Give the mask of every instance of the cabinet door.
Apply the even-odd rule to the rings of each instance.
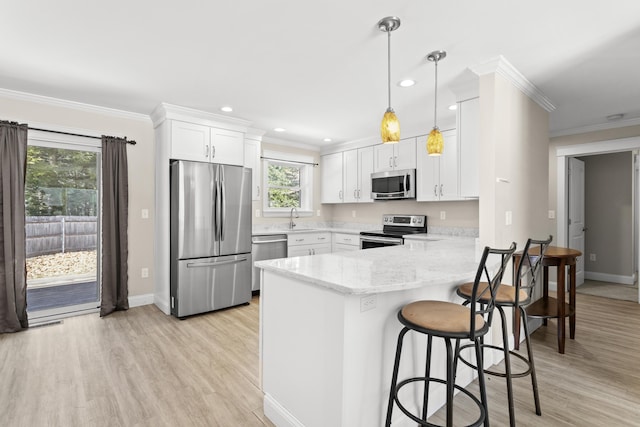
[[[321,156],[321,180],[322,184],[321,191],[321,203],[342,203],[343,199],[343,153],[341,152]]]
[[[402,170],[403,169],[415,169],[417,165],[416,162],[416,138],[409,138],[401,140],[398,144],[395,144],[394,150],[394,154],[393,163],[394,169]]]
[[[373,202],[371,195],[371,174],[374,168],[374,150],[373,146],[368,147],[357,150],[358,162],[358,202]]]
[[[322,254],[331,253],[331,244],[321,244],[317,245],[313,245],[312,249],[312,255],[317,255]]]
[[[359,180],[358,171],[358,150],[349,150],[344,152],[343,153],[343,168],[344,194],[343,201],[346,203],[354,203],[358,201]]]
[[[417,201],[430,201],[439,200],[439,185],[440,163],[439,157],[429,156],[426,150],[426,136],[418,138],[416,153],[417,164],[416,181],[416,195]]]
[[[209,162],[210,146],[210,128],[206,126],[172,120],[171,125],[170,159],[187,160],[205,162]]]
[[[479,197],[479,135],[480,131],[479,126],[479,97],[468,101],[460,102],[458,106],[458,135],[460,151],[460,196],[464,198],[470,198]]]
[[[297,246],[293,246],[288,248],[287,257],[307,256],[312,254],[312,249],[313,245],[301,245]]]
[[[440,200],[455,200],[459,199],[459,172],[457,134],[456,130],[442,132],[444,143],[444,149],[442,154],[439,159],[439,194]]]
[[[242,132],[220,129],[211,128],[211,161],[215,163],[243,166],[244,161],[244,135]]]
[[[394,166],[393,164],[395,152],[394,151],[394,146],[398,144],[379,144],[374,146],[374,172],[379,172],[393,170]]]
[[[251,168],[252,170],[252,201],[259,201],[261,196],[261,173],[260,150],[260,141],[251,139],[245,139],[244,162],[244,167]]]

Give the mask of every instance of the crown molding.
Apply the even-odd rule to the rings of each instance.
[[[469,68],[479,76],[495,73],[500,75],[509,81],[548,112],[554,111],[556,107],[551,102],[542,92],[501,55],[497,57]]]
[[[551,131],[548,136],[552,138],[587,133],[602,131],[612,129],[635,126],[640,126],[640,118],[630,118],[611,122],[589,125],[574,128]]]
[[[167,119],[183,121],[193,123],[219,128],[246,132],[253,122],[245,120],[186,107],[166,103],[162,102],[152,112],[150,116],[155,128]]]
[[[150,119],[148,115],[105,107],[67,100],[29,93],[0,88],[0,97],[21,101],[32,102],[44,105],[73,109],[85,112],[101,114],[121,118],[148,122]]]

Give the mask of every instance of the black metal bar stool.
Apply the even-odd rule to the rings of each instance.
[[[517,244],[513,243],[509,249],[493,249],[485,246],[479,265],[472,289],[471,303],[467,306],[443,301],[418,301],[405,305],[398,313],[398,319],[404,326],[398,337],[395,359],[387,411],[386,426],[390,426],[394,404],[409,418],[423,426],[436,426],[427,421],[427,413],[430,383],[446,384],[446,395],[447,427],[453,426],[453,406],[454,388],[468,396],[479,407],[480,417],[470,426],[489,425],[487,397],[482,365],[481,339],[489,330],[492,318],[496,290],[500,284],[507,264],[515,250]],[[410,330],[427,335],[426,364],[424,377],[415,377],[406,379],[398,383],[398,375],[404,336]],[[476,350],[480,391],[480,400],[464,388],[455,384],[455,373],[457,353],[453,350],[451,340],[455,340],[458,349],[460,339],[472,340]],[[424,382],[421,418],[410,412],[399,400],[398,393],[402,387],[415,382]],[[446,379],[435,378],[430,376],[433,337],[444,338],[447,356]],[[495,255],[500,257],[500,264],[494,269]],[[481,286],[484,278],[490,286]],[[482,299],[485,303],[477,304]]]
[[[503,285],[498,286],[495,298],[495,306],[500,314],[502,326],[502,346],[481,343],[482,348],[489,348],[503,352],[505,369],[501,372],[485,368],[484,373],[506,379],[510,422],[510,426],[516,426],[512,379],[531,376],[536,414],[541,415],[539,397],[532,349],[530,343],[530,337],[525,308],[530,304],[539,269],[545,253],[552,240],[552,235],[545,241],[528,239],[522,252],[517,268],[514,268],[513,286]],[[509,340],[507,328],[507,318],[504,311],[505,307],[514,308],[514,319],[517,314],[516,310],[520,311],[523,324],[527,349],[527,357],[509,350]],[[458,295],[466,300],[464,304],[469,304],[472,300],[473,289],[476,283],[468,283],[460,286],[457,291]],[[523,372],[512,373],[511,356],[515,357],[524,362],[527,367]],[[463,358],[459,357],[462,362],[469,366],[476,368],[473,364]],[[472,345],[468,344],[456,349],[457,353]],[[532,254],[530,249],[539,245],[539,250]],[[481,298],[479,303],[489,303],[485,301]],[[487,283],[482,283],[480,287],[486,287]]]

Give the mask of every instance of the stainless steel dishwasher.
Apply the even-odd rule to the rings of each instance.
[[[253,262],[270,259],[285,258],[287,257],[287,234],[270,234],[266,235],[252,235],[252,256]],[[253,267],[252,287],[252,291],[256,291],[260,290],[260,269]]]

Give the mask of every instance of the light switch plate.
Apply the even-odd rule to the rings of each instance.
[[[507,226],[512,225],[512,211],[506,211],[505,214],[505,223]]]

